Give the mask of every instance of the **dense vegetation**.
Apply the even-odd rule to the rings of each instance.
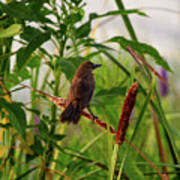
[[[178,139],[179,134],[170,122],[171,116],[167,116],[166,111],[168,107],[166,99],[162,99],[158,91],[157,85],[160,80],[165,91],[167,87],[165,76],[161,76],[156,70],[158,66],[162,67],[164,72],[172,71],[167,63],[153,46],[139,42],[132,25],[129,16],[134,14],[146,18],[146,14],[136,9],[130,9],[126,10],[121,0],[115,0],[117,10],[101,14],[93,13],[88,15],[89,19],[85,22],[84,0],[7,0],[6,2],[0,1],[0,97],[1,118],[0,123],[0,179],[71,179],[75,180],[86,179],[96,180],[107,179],[119,179],[124,178],[133,180],[156,179],[180,179],[180,152]],[[91,105],[93,111],[107,126],[107,130],[92,121],[82,116],[78,125],[60,123],[59,118],[62,109],[51,101],[47,94],[43,94],[31,89],[30,96],[18,103],[15,94],[22,94],[25,87],[19,83],[29,83],[31,88],[40,90],[56,97],[66,98],[71,80],[76,70],[81,63],[87,60],[104,65],[95,72],[96,85],[94,96]],[[92,27],[94,20],[110,16],[121,16],[130,38],[119,35],[100,43],[95,40],[93,35],[98,27]],[[139,87],[134,107],[125,137],[121,145],[115,142],[115,136],[110,130],[110,126],[117,130],[120,117],[126,95],[134,81],[138,81]],[[113,43],[118,44],[120,48],[115,49],[110,45]],[[53,101],[57,102],[58,98]]]

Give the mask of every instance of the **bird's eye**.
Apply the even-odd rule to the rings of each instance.
[[[93,68],[93,66],[90,62],[88,65],[88,68]]]

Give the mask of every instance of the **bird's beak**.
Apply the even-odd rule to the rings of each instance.
[[[103,65],[101,64],[93,64],[93,69],[95,69]]]

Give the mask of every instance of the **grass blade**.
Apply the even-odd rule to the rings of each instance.
[[[37,167],[33,167],[35,168],[32,168],[27,171],[16,178],[15,180],[20,180],[24,178],[32,172],[37,169]]]
[[[125,15],[122,15],[123,20],[130,35],[132,39],[132,40],[137,41],[137,38],[133,27],[129,18],[127,14],[123,14]],[[120,11],[121,10],[125,10],[124,6],[122,2],[122,0],[115,0],[116,3]]]

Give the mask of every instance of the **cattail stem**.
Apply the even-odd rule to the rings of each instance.
[[[111,160],[111,169],[110,180],[113,180],[116,164],[117,159],[118,155],[119,148],[120,146],[124,141],[127,128],[128,128],[129,122],[130,117],[134,106],[136,97],[138,90],[138,83],[136,82],[134,82],[131,86],[124,101],[123,108],[122,106],[122,111],[119,122],[118,128],[115,139],[115,143],[116,143],[114,147],[114,151]],[[120,168],[117,179],[120,179],[122,172],[122,168]],[[127,154],[127,152],[125,156],[124,156],[122,164],[124,164]],[[122,165],[121,167],[123,167]]]
[[[159,149],[159,154],[161,161],[161,162],[165,164],[166,162],[165,152],[164,151],[162,142],[160,136],[159,126],[157,117],[155,113],[154,113],[152,109],[153,117],[154,124],[156,135],[157,141]],[[163,175],[166,176],[166,179],[169,180],[168,174],[166,174],[167,172],[167,167],[165,166],[163,166],[162,169],[165,174]]]

